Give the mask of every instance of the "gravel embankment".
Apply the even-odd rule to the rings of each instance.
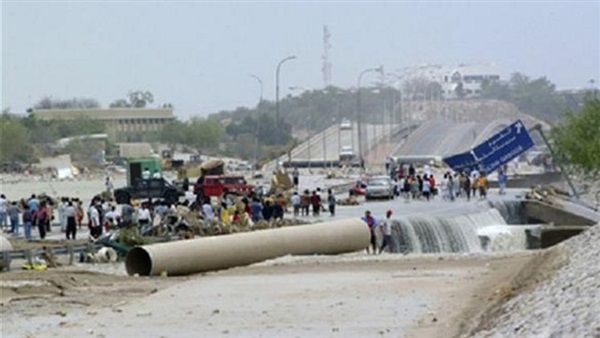
[[[502,311],[492,329],[479,332],[474,337],[600,337],[600,263],[598,259],[600,255],[600,225],[596,225],[582,234],[560,244],[568,250],[569,262],[557,271],[552,278],[544,282],[531,292],[527,292],[512,299],[503,306]]]

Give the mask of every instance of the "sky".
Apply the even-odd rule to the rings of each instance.
[[[545,76],[560,89],[590,88],[593,79],[597,87],[600,76],[600,1],[529,1],[511,2],[501,1],[341,2],[337,1],[219,2],[182,1],[2,1],[2,95],[0,106],[20,115],[45,96],[65,100],[76,97],[95,98],[104,106],[134,90],[150,90],[155,98],[154,106],[170,102],[174,107],[176,116],[182,119],[233,109],[240,106],[253,107],[259,101],[260,85],[250,74],[260,76],[264,85],[264,99],[275,101],[275,72],[278,62],[291,55],[298,57],[282,64],[280,72],[280,98],[292,93],[291,86],[313,89],[323,88],[322,60],[323,48],[323,26],[327,25],[331,34],[329,60],[332,64],[332,85],[344,88],[354,87],[361,70],[382,65],[390,71],[421,64],[495,64],[504,75],[520,72],[533,78]],[[366,75],[363,83],[376,80]]]

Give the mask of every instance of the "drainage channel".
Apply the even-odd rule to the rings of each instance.
[[[505,252],[534,249],[547,248],[580,233],[598,222],[587,215],[570,212],[567,208],[550,205],[535,201],[518,200],[489,201],[489,209],[475,213],[450,217],[432,216],[427,215],[402,217],[394,219],[392,227],[392,237],[394,242],[390,251],[401,253],[460,253]]]

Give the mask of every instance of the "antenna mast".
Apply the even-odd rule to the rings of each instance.
[[[324,85],[326,87],[331,85],[332,75],[332,64],[329,60],[329,51],[332,46],[330,40],[331,35],[326,24],[323,27],[323,41],[322,70]]]

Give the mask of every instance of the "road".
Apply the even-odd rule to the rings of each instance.
[[[358,128],[354,122],[352,129],[341,129],[337,124],[329,127],[322,131],[314,134],[308,139],[300,144],[291,151],[291,161],[312,161],[317,162],[333,160],[338,161],[341,147],[346,146],[350,146],[358,156]],[[369,151],[374,148],[379,144],[389,139],[389,135],[395,134],[399,129],[401,125],[365,124],[362,135],[365,153],[366,157]],[[271,161],[264,167],[269,171],[275,168],[275,162]],[[279,162],[284,162],[289,160],[288,155],[279,157]]]

